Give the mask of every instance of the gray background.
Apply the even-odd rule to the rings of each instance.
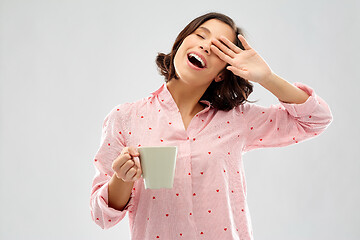
[[[218,11],[232,17],[238,25],[246,30],[248,42],[266,61],[275,73],[292,83],[301,82],[309,85],[330,105],[334,118],[333,123],[322,135],[299,144],[281,148],[255,150],[244,155],[244,161],[248,187],[248,200],[256,240],[359,239],[360,202],[359,173],[359,73],[356,69],[359,65],[360,22],[358,1],[283,1],[279,0],[265,1],[154,1],[96,1],[92,0],[40,1],[1,0],[0,25],[0,93],[1,100],[0,137],[0,239],[130,239],[128,216],[113,228],[105,231],[92,222],[89,207],[91,185],[94,174],[93,157],[99,147],[102,123],[107,113],[117,104],[135,101],[147,96],[163,84],[163,77],[158,74],[155,63],[157,52],[169,52],[178,33],[194,18],[210,11]],[[257,83],[249,100],[261,99],[257,104],[265,106],[278,103],[277,98]]]

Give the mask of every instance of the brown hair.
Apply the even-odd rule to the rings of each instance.
[[[237,106],[246,102],[252,102],[247,100],[248,96],[253,92],[253,84],[247,80],[240,77],[234,74],[229,70],[225,69],[230,64],[225,65],[224,79],[219,82],[213,81],[209,86],[203,95],[200,100],[208,100],[214,108],[221,110],[228,111]],[[165,77],[165,82],[169,82],[172,78],[179,79],[175,71],[174,63],[173,63],[175,55],[179,47],[185,38],[196,30],[203,23],[211,19],[217,19],[229,25],[234,30],[236,38],[235,45],[239,47],[243,50],[245,49],[237,37],[238,33],[244,36],[243,30],[235,25],[234,21],[229,17],[223,14],[216,12],[210,12],[194,19],[181,31],[177,37],[170,53],[169,54],[159,53],[156,58],[156,63],[158,67],[159,73]]]

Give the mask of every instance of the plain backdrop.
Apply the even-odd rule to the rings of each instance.
[[[103,230],[91,220],[89,205],[91,186],[94,175],[93,158],[99,146],[103,119],[116,104],[135,101],[148,96],[165,82],[158,73],[154,59],[158,52],[169,52],[178,33],[193,19],[207,12],[216,11],[232,17],[238,26],[244,29],[248,42],[265,60],[275,73],[292,83],[301,82],[311,86],[329,105],[335,119],[324,133],[310,140],[282,148],[258,149],[245,154],[244,161],[248,190],[248,201],[256,240],[317,240],[360,239],[360,211],[359,104],[360,76],[359,72],[360,12],[359,1],[314,1],[310,0],[296,1],[275,0],[269,1],[121,1],[70,0],[53,1],[0,0],[0,95],[1,99],[0,138],[0,239],[130,239],[128,216],[111,229]],[[267,106],[278,103],[277,98],[258,84],[254,84],[254,90],[249,99],[260,101],[256,104]]]

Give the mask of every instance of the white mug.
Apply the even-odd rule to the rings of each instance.
[[[149,189],[172,188],[173,186],[175,172],[177,151],[177,146],[151,146],[149,147],[138,147],[139,156],[141,167],[142,172],[142,176],[144,180],[145,189]]]

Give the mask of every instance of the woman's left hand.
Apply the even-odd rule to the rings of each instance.
[[[211,50],[221,59],[232,66],[226,68],[231,71],[236,75],[250,81],[259,83],[260,84],[265,83],[270,77],[273,73],[271,69],[268,65],[254,49],[250,47],[250,46],[242,35],[239,34],[238,37],[245,49],[243,50],[237,46],[224,36],[221,36],[220,39],[223,43],[216,39],[212,41]],[[222,44],[225,43],[226,45]]]

